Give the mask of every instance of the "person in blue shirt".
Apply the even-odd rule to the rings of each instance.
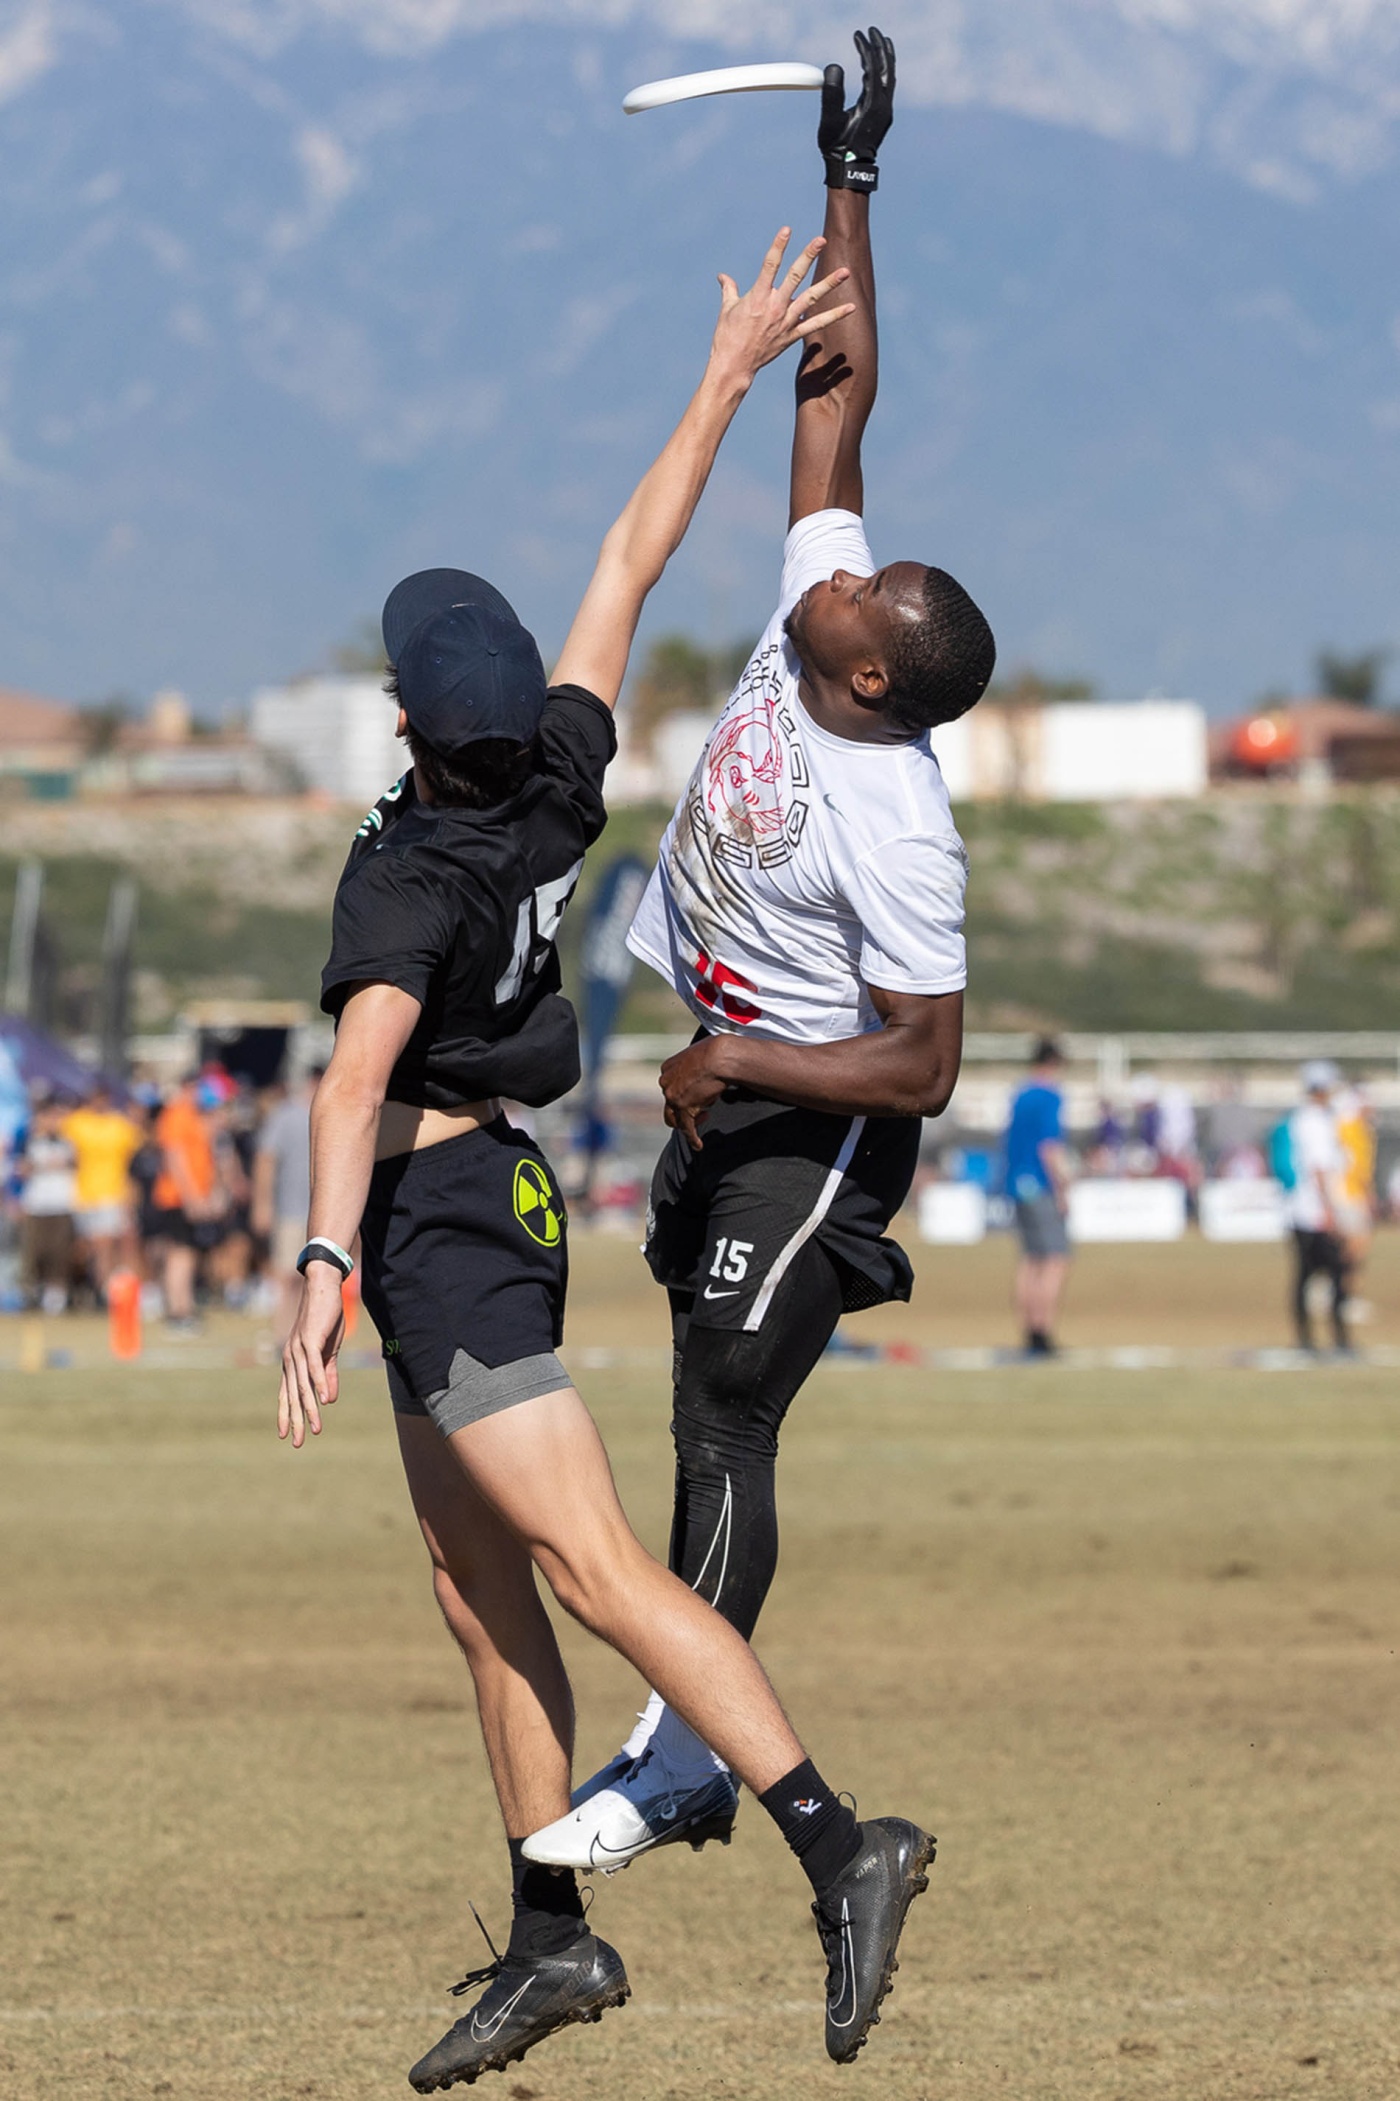
[[[1062,1133],[1063,1099],[1058,1081],[1063,1057],[1055,1041],[1045,1038],[1035,1045],[1029,1078],[1014,1096],[1006,1138],[1006,1190],[1014,1202],[1022,1252],[1015,1276],[1014,1303],[1025,1330],[1025,1352],[1033,1359],[1055,1354],[1054,1331],[1070,1258],[1066,1220],[1070,1164]]]

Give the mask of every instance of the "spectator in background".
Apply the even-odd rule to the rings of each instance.
[[[252,1238],[250,1226],[251,1178],[249,1171],[252,1155],[251,1096],[236,1087],[231,1096],[211,1088],[207,1069],[201,1080],[197,1102],[204,1113],[214,1158],[219,1211],[217,1238],[206,1230],[208,1246],[207,1281],[219,1290],[226,1305],[239,1309],[247,1302],[252,1264]]]
[[[1338,1227],[1345,1247],[1348,1299],[1353,1299],[1369,1253],[1377,1212],[1375,1111],[1364,1090],[1357,1085],[1343,1088],[1334,1101],[1338,1138],[1346,1161],[1337,1211]]]
[[[1242,1085],[1238,1077],[1232,1076],[1223,1081],[1205,1116],[1205,1146],[1208,1172],[1217,1179],[1250,1179],[1263,1177],[1268,1169],[1260,1146],[1257,1118],[1244,1101]]]
[[[1015,1275],[1014,1303],[1024,1329],[1026,1354],[1031,1358],[1049,1357],[1055,1353],[1054,1334],[1070,1257],[1066,1218],[1072,1165],[1062,1137],[1063,1101],[1059,1080],[1063,1059],[1057,1044],[1044,1038],[1036,1045],[1028,1080],[1014,1097],[1006,1139],[1006,1187],[1014,1202],[1022,1252]]]
[[[310,1108],[324,1068],[314,1065],[287,1097],[270,1112],[259,1134],[253,1172],[252,1224],[254,1232],[265,1239],[269,1248],[269,1269],[278,1286],[278,1342],[284,1341],[291,1328],[302,1285],[294,1263],[306,1239],[310,1194]]]
[[[1133,1126],[1127,1164],[1130,1173],[1146,1176],[1155,1175],[1159,1170],[1161,1127],[1160,1084],[1154,1075],[1144,1073],[1136,1076],[1132,1082]]]
[[[190,1332],[196,1325],[194,1292],[199,1253],[217,1242],[222,1198],[208,1126],[198,1101],[200,1077],[196,1072],[181,1080],[156,1119],[154,1136],[161,1153],[161,1171],[154,1185],[155,1228],[164,1247],[163,1286],[167,1324],[177,1332]]]
[[[1348,1163],[1339,1134],[1334,1100],[1340,1077],[1332,1062],[1320,1059],[1304,1066],[1300,1075],[1305,1101],[1289,1116],[1288,1133],[1294,1182],[1286,1201],[1296,1249],[1293,1307],[1298,1346],[1302,1351],[1314,1351],[1308,1295],[1314,1276],[1326,1277],[1331,1287],[1331,1316],[1335,1347],[1344,1352],[1351,1348],[1345,1319],[1346,1281],[1346,1252],[1338,1221]]]
[[[62,1121],[62,1132],[76,1156],[76,1224],[96,1293],[104,1301],[109,1278],[117,1267],[133,1268],[136,1260],[131,1162],[141,1143],[142,1133],[136,1123],[116,1106],[106,1085],[97,1086],[85,1104],[71,1111]]]
[[[1196,1112],[1188,1089],[1177,1081],[1161,1086],[1157,1103],[1157,1129],[1158,1173],[1183,1182],[1190,1191],[1195,1189],[1201,1177],[1197,1143]]]
[[[1098,1119],[1092,1136],[1088,1163],[1089,1171],[1092,1175],[1114,1177],[1122,1172],[1124,1150],[1127,1142],[1127,1129],[1113,1103],[1106,1098],[1100,1098]]]
[[[160,1223],[154,1193],[163,1165],[161,1151],[153,1132],[160,1105],[159,1092],[152,1086],[146,1086],[131,1101],[130,1114],[139,1131],[140,1142],[128,1166],[133,1193],[136,1247],[142,1281],[152,1290],[157,1290],[156,1271],[163,1268],[164,1246],[160,1238]]]
[[[37,1103],[17,1172],[21,1185],[21,1278],[26,1300],[48,1314],[58,1314],[67,1309],[72,1282],[75,1241],[76,1155],[62,1130],[64,1111],[51,1100]]]

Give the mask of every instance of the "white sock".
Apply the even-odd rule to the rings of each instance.
[[[692,1729],[663,1704],[652,1738],[656,1751],[672,1773],[683,1775],[694,1773],[707,1775],[715,1771],[728,1771],[727,1766]]]
[[[636,1726],[621,1748],[621,1755],[634,1759],[640,1756],[650,1742],[662,1716],[666,1711],[660,1695],[653,1691],[650,1695],[645,1709],[638,1718]]]

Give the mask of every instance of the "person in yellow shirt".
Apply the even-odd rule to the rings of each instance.
[[[1341,1184],[1337,1223],[1346,1250],[1348,1296],[1354,1295],[1359,1276],[1369,1253],[1377,1208],[1375,1110],[1359,1087],[1347,1087],[1334,1101],[1338,1138],[1345,1161]]]
[[[86,1103],[69,1113],[60,1129],[76,1154],[76,1223],[98,1294],[105,1297],[107,1282],[115,1269],[135,1266],[133,1190],[129,1172],[131,1160],[143,1140],[138,1126],[116,1106],[107,1087],[99,1085]]]

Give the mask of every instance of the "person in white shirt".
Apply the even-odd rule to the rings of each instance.
[[[996,660],[991,628],[967,592],[944,571],[914,560],[877,565],[864,532],[861,438],[876,395],[877,357],[869,188],[848,186],[824,96],[827,260],[851,270],[856,310],[809,345],[798,373],[790,516],[777,608],[713,729],[664,838],[628,944],[678,991],[699,1026],[695,1040],[660,1071],[671,1139],[653,1178],[645,1255],[670,1295],[676,1351],[673,1425],[678,1465],[670,1566],[740,1630],[751,1634],[777,1566],[775,1463],[783,1416],[846,1311],[910,1296],[912,1268],[886,1230],[911,1187],[923,1116],[940,1114],[952,1094],[961,1054],[966,861],[937,759],[938,733],[982,696]],[[724,1764],[654,1696],[622,1751],[575,1795],[572,1814],[530,1840],[531,1856],[585,1868],[617,1867],[660,1844],[728,1839],[738,1794]]]
[[[62,1129],[64,1110],[55,1101],[38,1102],[19,1168],[22,1180],[21,1207],[21,1242],[22,1281],[27,1297],[47,1314],[61,1314],[68,1306],[74,1266],[77,1155]]]
[[[1308,1290],[1313,1276],[1325,1276],[1331,1288],[1331,1317],[1335,1348],[1348,1352],[1351,1346],[1345,1315],[1347,1291],[1347,1254],[1338,1219],[1348,1165],[1333,1100],[1341,1078],[1331,1061],[1317,1060],[1304,1066],[1300,1075],[1305,1099],[1289,1118],[1289,1142],[1295,1182],[1288,1194],[1288,1213],[1293,1232],[1296,1259],[1293,1292],[1293,1310],[1299,1348],[1311,1352],[1315,1347],[1308,1304]]]

